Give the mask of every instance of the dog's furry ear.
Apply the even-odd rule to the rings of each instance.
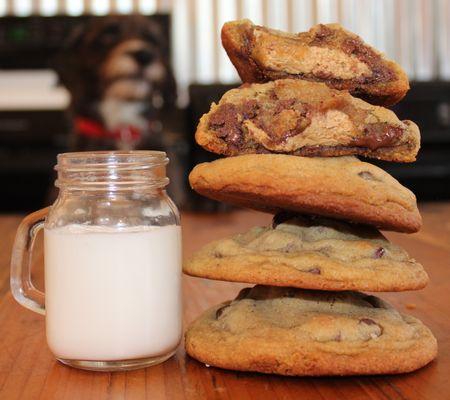
[[[90,21],[86,21],[77,25],[66,40],[60,53],[54,59],[53,65],[58,75],[59,83],[63,85],[68,89],[72,96],[72,99],[77,98],[85,98],[86,91],[91,90],[83,83],[87,82],[91,82],[96,79],[92,71],[86,68],[86,64],[83,59],[84,33]]]
[[[65,41],[62,49],[57,55],[54,60],[53,65],[58,75],[60,83],[67,87],[70,90],[74,83],[74,78],[78,73],[81,66],[79,61],[79,48],[81,46],[84,28],[84,24],[78,24],[73,30],[69,36]]]
[[[65,42],[61,51],[54,59],[53,66],[59,78],[59,83],[66,87],[71,95],[71,109],[79,109],[82,105],[76,104],[86,98],[93,99],[98,95],[96,86],[90,83],[96,81],[95,70],[88,68],[84,59],[85,36],[85,32],[92,20],[90,17],[74,27],[71,33]]]

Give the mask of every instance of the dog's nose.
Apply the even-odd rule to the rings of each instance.
[[[133,51],[131,54],[138,64],[142,66],[149,65],[147,64],[151,63],[154,57],[153,53],[149,51],[144,49],[140,49],[140,50]]]

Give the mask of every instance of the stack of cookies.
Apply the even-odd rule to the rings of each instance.
[[[235,300],[220,304],[207,311],[191,324],[186,333],[186,349],[189,355],[206,364],[229,369],[288,375],[345,375],[397,373],[411,371],[427,364],[437,355],[437,343],[430,330],[415,318],[401,314],[379,298],[358,291],[398,291],[422,289],[429,279],[423,268],[400,247],[389,242],[377,229],[411,233],[420,230],[421,220],[414,194],[380,168],[357,159],[355,155],[397,162],[413,162],[420,146],[420,131],[412,121],[400,121],[392,111],[382,107],[399,101],[409,89],[408,79],[400,67],[338,25],[318,25],[308,32],[293,35],[257,26],[246,20],[227,23],[222,30],[223,45],[244,82],[241,87],[231,90],[201,118],[196,135],[197,142],[208,150],[228,157],[196,166],[189,176],[192,189],[210,198],[274,214],[272,226],[256,227],[245,233],[208,244],[184,264],[184,273],[199,277],[256,284],[253,288],[243,289]]]

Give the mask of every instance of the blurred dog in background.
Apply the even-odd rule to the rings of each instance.
[[[72,149],[79,150],[126,150],[140,148],[163,149],[161,115],[176,104],[176,85],[167,54],[167,38],[163,35],[161,27],[154,21],[143,16],[131,15],[129,16],[94,17],[88,23],[76,29],[69,41],[65,51],[59,57],[57,69],[62,84],[67,87],[72,97],[70,113],[73,117],[74,139]]]

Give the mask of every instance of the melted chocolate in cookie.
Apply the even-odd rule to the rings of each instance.
[[[347,38],[342,44],[342,50],[347,54],[356,56],[359,60],[368,65],[372,72],[372,77],[364,77],[361,79],[361,83],[365,84],[377,82],[388,82],[395,79],[395,74],[388,67],[384,66],[380,55],[379,55],[369,47],[364,44],[360,38]]]
[[[268,92],[262,100],[251,99],[243,101],[239,104],[227,103],[220,104],[209,117],[209,129],[213,130],[218,138],[222,139],[231,148],[239,151],[246,147],[251,147],[256,153],[269,152],[260,144],[255,142],[246,135],[245,121],[250,121],[257,127],[264,131],[273,143],[282,143],[291,137],[299,135],[311,124],[311,117],[314,112],[324,113],[330,109],[336,109],[348,115],[357,126],[364,122],[366,115],[359,115],[353,106],[347,103],[342,96],[336,96],[325,101],[309,104],[294,98],[279,99],[274,89]],[[307,146],[297,151],[301,155],[310,156],[326,154],[331,151],[351,152],[352,149],[363,151],[369,150],[374,151],[395,145],[403,135],[403,128],[384,122],[369,124],[364,130],[363,134],[353,140],[346,146]]]
[[[215,130],[217,136],[225,140],[228,144],[237,146],[241,140],[242,136],[241,125],[238,119],[238,108],[235,104],[227,103],[219,107],[219,109],[211,115],[209,123],[210,127]]]
[[[310,43],[309,44],[313,46],[324,46],[328,44],[330,40],[334,35],[334,31],[325,25],[321,24],[320,23],[319,28],[316,32],[314,37]]]
[[[393,126],[387,123],[375,123],[368,126],[364,131],[364,135],[354,139],[350,145],[369,148],[371,150],[376,150],[379,148],[392,146],[398,142],[403,133],[403,129],[401,127]]]
[[[226,103],[219,105],[215,111],[211,114],[209,121],[209,128],[215,131],[216,135],[232,146],[241,147],[243,140],[243,122],[250,119],[255,125],[266,132],[274,142],[281,142],[290,137],[300,134],[310,125],[311,121],[309,114],[312,107],[296,99],[278,99],[274,91],[268,94],[270,101],[266,103],[262,101],[259,105],[256,100],[248,100],[238,104]]]

